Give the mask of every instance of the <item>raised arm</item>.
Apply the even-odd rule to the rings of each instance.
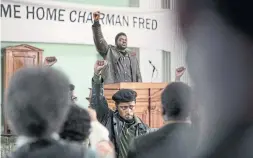
[[[97,50],[103,58],[105,58],[107,54],[107,52],[109,48],[109,47],[103,36],[100,23],[99,22],[100,16],[100,12],[97,12],[93,13],[94,24],[92,25],[93,37],[95,45]]]
[[[176,69],[175,77],[176,76],[175,78],[175,82],[180,82],[180,80],[184,73],[186,69],[185,67],[180,67]]]
[[[101,72],[102,70],[106,65],[106,61],[101,61],[97,61],[94,67],[94,75],[92,79],[92,93],[90,107],[96,111],[98,121],[104,125],[106,124],[108,116],[112,111],[109,109],[108,104],[105,97],[104,96],[103,80],[101,76]]]

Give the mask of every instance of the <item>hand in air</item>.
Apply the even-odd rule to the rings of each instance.
[[[182,67],[177,68],[176,71],[176,78],[181,78],[184,73],[186,70],[186,68],[182,66]]]
[[[100,13],[101,12],[97,11],[93,13],[93,18],[95,21],[99,21],[100,17]]]
[[[102,71],[107,65],[107,61],[105,60],[98,60],[95,64],[94,69],[94,73],[97,75],[101,75]]]
[[[48,66],[49,67],[53,65],[57,62],[57,58],[55,57],[46,57],[43,63],[44,66]]]

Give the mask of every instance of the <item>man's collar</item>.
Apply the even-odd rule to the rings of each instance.
[[[37,138],[30,137],[24,136],[18,136],[16,143],[16,147],[18,148],[28,143],[34,142],[39,139]],[[51,136],[52,139],[59,140],[60,138],[58,134],[57,133],[53,133]]]
[[[135,124],[141,124],[142,123],[140,119],[138,117],[134,115]]]
[[[120,56],[125,57],[129,57],[129,54],[126,50],[126,54],[124,54],[121,52],[120,51]]]
[[[129,56],[129,51],[127,49],[123,50],[121,50],[117,48],[118,52],[119,50],[120,56]]]

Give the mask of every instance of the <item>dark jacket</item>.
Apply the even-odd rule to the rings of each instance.
[[[95,45],[97,50],[102,57],[108,62],[108,66],[105,69],[102,74],[104,81],[105,84],[114,83],[118,81],[117,79],[119,76],[120,75],[115,72],[117,63],[118,62],[120,57],[120,53],[118,49],[114,46],[112,45],[108,45],[104,38],[102,33],[100,24],[97,22],[92,25],[93,35]],[[139,64],[138,60],[135,55],[131,54],[132,53],[128,51],[131,64],[131,69],[133,82],[142,82],[142,79],[140,71]]]
[[[129,149],[128,158],[185,158],[189,157],[196,147],[196,141],[191,127],[190,124],[182,123],[172,123],[174,124],[169,124],[156,131],[143,136],[138,137],[134,141],[130,146],[131,148]]]
[[[92,89],[91,106],[96,112],[98,121],[102,124],[108,129],[109,133],[109,137],[110,139],[113,143],[115,147],[116,155],[121,151],[118,151],[119,144],[119,140],[122,132],[122,128],[124,123],[119,117],[119,115],[117,111],[113,111],[109,109],[108,104],[105,97],[104,96],[103,81],[98,82],[97,80],[95,83],[93,78],[92,83]],[[139,123],[138,123],[136,131],[136,136],[142,135],[147,133],[148,131],[149,133],[149,127],[144,124],[138,117],[135,118],[137,118]]]

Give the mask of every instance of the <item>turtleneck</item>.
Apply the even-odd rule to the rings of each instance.
[[[130,120],[127,120],[123,118],[118,114],[119,119],[126,124],[130,126],[135,123],[135,119],[134,118]]]
[[[117,45],[117,49],[122,55],[126,56],[127,54],[127,53],[126,49],[120,49]]]
[[[126,50],[120,50],[120,51],[122,55],[126,56],[127,52]]]

